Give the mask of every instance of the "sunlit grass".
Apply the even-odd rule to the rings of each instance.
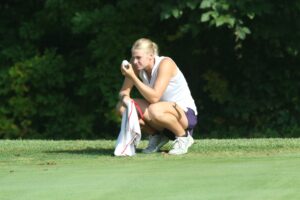
[[[197,140],[190,150],[188,154],[181,156],[172,156],[162,153],[147,155],[140,153],[141,149],[145,147],[148,142],[142,141],[138,148],[137,156],[122,158],[112,156],[114,148],[115,141],[107,140],[84,141],[86,140],[68,141],[30,140],[0,140],[0,194],[1,200],[67,199],[77,200],[82,199],[195,199],[287,199],[298,199],[300,195],[298,189],[300,185],[300,139],[236,139],[232,140]],[[170,143],[164,147],[162,151],[167,151],[170,147]]]

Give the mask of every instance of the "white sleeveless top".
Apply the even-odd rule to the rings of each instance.
[[[187,108],[191,108],[195,113],[197,116],[197,109],[194,100],[191,95],[191,93],[186,80],[184,76],[178,67],[176,65],[177,69],[177,74],[173,77],[171,79],[167,87],[160,100],[161,101],[174,102],[180,106],[184,111],[187,111]],[[153,88],[156,80],[159,66],[160,62],[166,57],[160,56],[162,57],[156,56],[155,57],[155,63],[152,70],[151,74],[151,78],[149,81],[147,75],[145,71],[143,70],[140,71],[139,75],[143,82],[145,84]]]

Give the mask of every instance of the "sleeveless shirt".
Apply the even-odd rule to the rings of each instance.
[[[185,111],[187,111],[187,108],[191,108],[195,113],[197,116],[197,109],[194,100],[191,95],[191,93],[186,80],[184,76],[178,67],[176,66],[177,71],[176,75],[172,77],[169,83],[160,100],[161,101],[171,102],[175,102],[179,106]],[[141,70],[139,74],[139,75],[143,82],[145,84],[152,88],[154,87],[154,84],[157,78],[158,72],[158,70],[160,63],[165,57],[161,56],[162,57],[156,56],[155,57],[155,63],[152,69],[151,75],[151,79],[149,81],[149,79],[145,71],[146,70]]]

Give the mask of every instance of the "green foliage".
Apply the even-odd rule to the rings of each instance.
[[[196,129],[196,136],[207,137],[299,137],[300,110],[299,77],[300,25],[297,20],[300,12],[300,4],[295,0],[287,2],[266,0],[267,1],[249,0],[240,1],[226,0],[196,0],[174,1],[162,0],[159,5],[148,1],[126,0],[119,1],[73,0],[58,0],[30,1],[5,1],[0,4],[0,138],[51,138],[58,139],[111,137],[115,138],[119,130],[119,118],[114,111],[118,91],[121,86],[123,77],[118,70],[121,60],[130,58],[130,47],[135,40],[141,37],[149,37],[158,43],[162,54],[173,58],[184,73],[194,96],[199,112],[199,123]]]
[[[38,5],[34,2],[29,2],[27,9],[32,9],[32,13],[22,20],[20,27],[12,27],[13,37],[6,48],[2,51],[1,56],[9,62],[4,63],[6,68],[1,73],[6,80],[0,83],[4,86],[0,92],[3,96],[3,112],[0,116],[3,118],[0,137],[23,138],[89,138],[104,137],[107,132],[112,138],[117,136],[119,119],[114,113],[114,109],[117,99],[117,93],[122,83],[119,66],[122,59],[129,59],[130,53],[129,49],[133,41],[140,37],[147,35],[149,29],[156,21],[151,18],[156,12],[150,1],[146,3],[126,0],[115,4],[96,1],[81,2],[48,0],[42,5]],[[15,5],[9,3],[7,13],[14,12],[20,8]],[[137,19],[133,14],[143,16]],[[11,36],[5,36],[7,42]],[[20,45],[24,40],[27,45]],[[131,29],[132,23],[137,25]],[[154,12],[146,14],[149,10]],[[145,22],[149,27],[144,26]]]
[[[195,53],[189,56],[189,63],[194,65],[193,71],[200,71],[202,81],[198,81],[198,89],[191,88],[200,93],[198,106],[201,120],[200,131],[206,137],[282,137],[289,136],[296,137],[300,136],[297,131],[299,122],[299,107],[293,102],[298,102],[298,92],[299,84],[296,77],[300,77],[296,66],[299,65],[298,51],[300,47],[299,40],[295,38],[299,35],[299,26],[294,19],[299,15],[299,4],[296,0],[288,3],[276,1],[241,1],[219,0],[202,0],[204,1],[167,2],[164,11],[169,14],[172,7],[179,8],[183,13],[179,18],[173,19],[164,13],[162,18],[170,23],[181,20],[178,26],[176,40],[181,40]],[[192,36],[193,40],[190,44],[187,38]],[[196,80],[197,76],[192,75],[191,80]],[[193,7],[187,6],[188,2],[192,3]],[[180,28],[183,23],[185,28]],[[203,23],[208,24],[207,28]]]
[[[210,26],[221,27],[225,26],[226,27],[233,30],[236,40],[244,40],[247,35],[251,33],[250,29],[244,25],[245,18],[253,20],[255,15],[247,9],[244,10],[244,4],[229,0],[189,0],[184,3],[179,1],[176,3],[170,3],[163,6],[164,10],[161,15],[162,19],[167,19],[171,17],[171,16],[177,18],[183,17],[186,12],[188,16],[192,11],[195,15],[189,23],[193,26],[189,27],[196,27],[200,26],[200,22],[208,23]]]
[[[222,104],[230,99],[229,93],[228,82],[223,78],[219,76],[221,75],[213,71],[209,71],[204,74],[203,75],[203,79],[207,81],[207,83],[203,88],[203,90],[209,94],[211,100],[219,103]]]

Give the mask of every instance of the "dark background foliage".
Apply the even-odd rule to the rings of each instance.
[[[133,42],[140,37],[147,37],[158,43],[161,54],[172,57],[185,74],[198,108],[199,114],[198,118],[199,122],[195,132],[195,137],[206,138],[266,137],[300,137],[299,115],[300,111],[299,72],[300,24],[296,22],[300,14],[300,2],[295,0],[286,1],[270,0],[261,1],[255,0],[234,1],[230,0],[197,0],[175,1],[163,0],[158,2],[129,0],[116,1],[94,0],[11,0],[0,1],[0,138],[90,139],[97,138],[114,138],[118,135],[120,120],[114,112],[118,91],[122,83],[119,67],[121,60],[130,58],[130,49]]]

